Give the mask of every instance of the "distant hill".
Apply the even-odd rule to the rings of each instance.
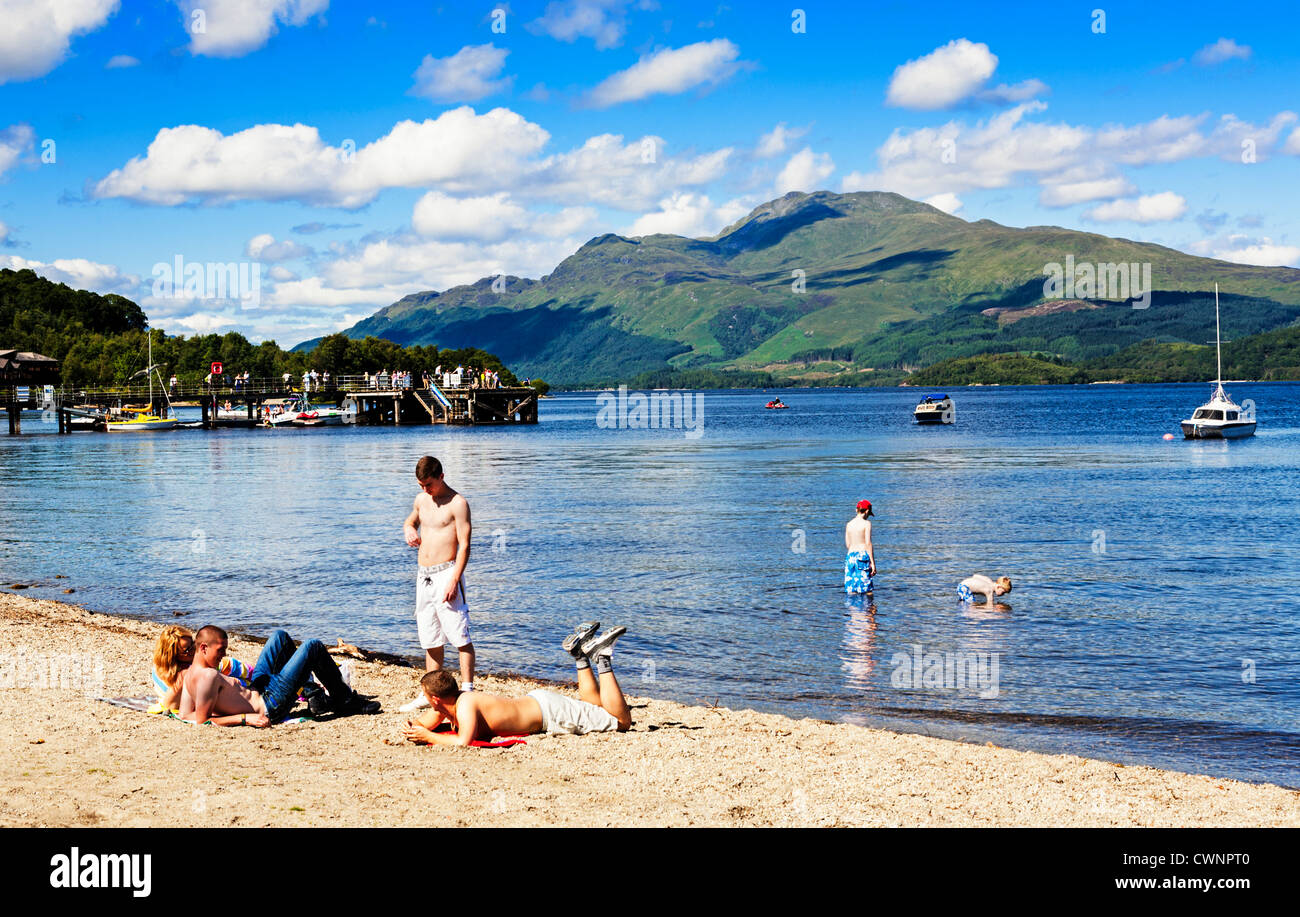
[[[609,234],[592,239],[540,280],[508,277],[496,292],[491,278],[444,291],[413,293],[345,331],[352,338],[374,335],[404,345],[481,346],[498,354],[521,372],[565,384],[617,381],[667,370],[756,371],[787,379],[831,382],[871,370],[896,374],[949,359],[1003,352],[1038,351],[1073,362],[1099,359],[1149,338],[1199,344],[1214,333],[1211,293],[1216,280],[1223,290],[1225,335],[1246,335],[1285,326],[1300,319],[1300,270],[1241,265],[1201,258],[1163,247],[1054,227],[1011,228],[986,220],[969,222],[895,193],[793,193],[769,202],[712,238],[694,239],[662,234],[631,239]],[[1080,263],[1150,262],[1155,293],[1149,309],[1134,309],[1126,302],[1087,302],[1043,308],[1044,265],[1069,257]]]

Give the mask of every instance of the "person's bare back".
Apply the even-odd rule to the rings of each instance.
[[[192,665],[184,674],[179,710],[180,718],[194,722],[204,722],[213,717],[250,714],[260,715],[265,713],[265,706],[260,695],[254,690],[244,687],[235,679],[224,675],[215,669]]]

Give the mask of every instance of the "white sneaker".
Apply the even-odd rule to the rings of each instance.
[[[407,713],[428,708],[430,704],[426,696],[421,691],[420,695],[413,700],[403,705],[399,708],[400,712]]]

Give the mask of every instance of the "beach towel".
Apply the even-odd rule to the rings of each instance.
[[[118,697],[114,698],[104,697],[96,698],[96,700],[134,711],[153,715],[164,714],[155,696],[142,696],[140,697]],[[316,721],[312,716],[297,716],[278,721],[275,725],[293,724]],[[179,717],[174,711],[165,711],[168,718],[190,725],[197,725]]]
[[[474,740],[469,744],[473,747],[488,748],[506,748],[527,743],[522,736],[497,736],[490,740]],[[437,733],[451,733],[452,729],[448,723],[442,723],[433,731]]]

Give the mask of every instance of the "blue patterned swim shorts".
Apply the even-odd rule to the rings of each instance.
[[[958,586],[957,592],[961,602],[968,603],[974,601],[973,595],[969,587],[963,583]]]
[[[873,591],[873,578],[870,572],[870,561],[865,551],[853,551],[846,554],[844,580],[845,592],[850,595],[855,594],[868,593]]]

